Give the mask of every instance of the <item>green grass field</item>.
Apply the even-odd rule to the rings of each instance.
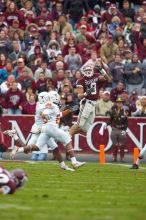
[[[94,163],[87,163],[87,165],[73,172],[61,171],[57,163],[46,162],[30,164],[28,163],[6,163],[0,163],[1,165],[10,170],[17,168],[22,168],[27,172],[29,180],[26,186],[12,195],[0,195],[0,220],[22,220],[26,219],[35,220],[43,220],[47,219],[54,220],[99,220],[133,220],[146,219],[146,166],[138,170],[130,170],[129,167],[112,165],[112,164],[101,165]]]

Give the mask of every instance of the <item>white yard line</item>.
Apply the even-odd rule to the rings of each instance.
[[[132,165],[119,163],[105,163],[105,165],[110,165],[121,166],[130,168]],[[146,167],[141,167],[141,165],[139,169],[143,169],[146,170]]]
[[[21,207],[21,205],[6,203],[2,203],[4,204],[0,204],[0,209],[8,209],[9,208],[21,210],[27,210],[28,211],[33,209],[31,207],[22,205]]]

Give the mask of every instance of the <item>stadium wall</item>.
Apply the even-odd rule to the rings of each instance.
[[[83,134],[78,134],[74,136],[73,140],[74,148],[76,152],[80,152],[86,154],[91,154],[99,152],[99,148],[100,144],[104,144],[105,146],[105,151],[108,153],[112,152],[111,151],[111,147],[112,143],[110,137],[111,128],[106,129],[103,136],[99,135],[99,130],[103,122],[106,122],[107,118],[97,117],[95,121],[88,131],[86,136]],[[129,123],[127,137],[127,142],[126,149],[127,153],[133,153],[133,148],[137,146],[140,150],[143,147],[146,142],[146,118],[129,118]],[[11,129],[16,129],[19,136],[22,140],[22,141],[26,142],[29,137],[29,132],[34,121],[34,116],[30,115],[15,116],[9,115],[5,115],[1,118],[2,130]],[[10,147],[14,145],[14,139],[5,136],[5,142],[7,147]],[[75,122],[77,117],[73,117],[73,122]],[[63,149],[61,145],[60,147]]]

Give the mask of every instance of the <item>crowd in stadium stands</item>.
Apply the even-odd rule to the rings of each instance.
[[[130,116],[146,116],[146,1],[139,0],[135,1],[126,0],[120,1],[92,0],[13,0],[0,0],[0,103],[3,108],[4,114],[34,114],[37,98],[37,94],[43,91],[57,90],[61,97],[61,107],[68,105],[78,107],[79,101],[76,92],[76,81],[82,77],[81,68],[85,65],[92,65],[94,68],[99,61],[108,72],[109,76],[108,86],[101,88],[99,100],[97,100],[96,111],[96,116],[105,116],[119,95],[124,99],[124,105],[128,110]]]

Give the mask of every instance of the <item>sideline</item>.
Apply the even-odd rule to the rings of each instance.
[[[115,163],[106,163],[103,165],[110,165],[121,166],[131,168],[132,164],[129,165],[129,164]],[[146,167],[141,167],[140,165],[139,169],[136,170],[141,170],[142,169],[146,170]],[[133,170],[134,170],[134,169],[133,168]]]

